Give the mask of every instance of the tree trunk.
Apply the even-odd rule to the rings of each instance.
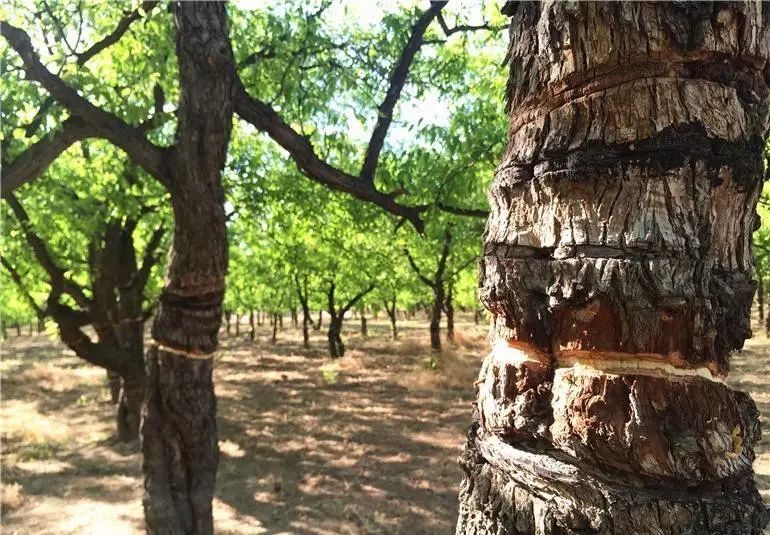
[[[453,294],[453,287],[450,283],[444,303],[444,311],[446,318],[447,340],[454,343],[454,317]]]
[[[111,398],[111,402],[114,404],[118,404],[120,399],[121,383],[121,378],[119,374],[115,372],[110,370],[106,370],[106,374]]]
[[[250,340],[254,341],[256,337],[255,314],[254,310],[252,308],[249,313],[249,318],[250,332],[249,334]]]
[[[430,322],[429,326],[430,334],[431,348],[433,352],[441,352],[442,346],[440,332],[440,328],[442,309],[444,302],[444,293],[443,282],[438,282],[433,288],[434,299],[433,304],[430,310]]]
[[[231,314],[229,311],[225,311],[224,316],[225,316],[226,324],[226,332],[228,336],[231,334]]]
[[[276,315],[276,317],[280,328],[282,331],[284,327],[283,324],[283,312],[281,312]]]
[[[2,334],[2,339],[5,340],[8,338],[7,327],[7,326],[6,322],[1,319],[0,320],[0,330]]]
[[[397,323],[397,315],[398,313],[396,305],[397,303],[397,297],[394,291],[394,294],[392,300],[390,303],[385,299],[384,305],[385,309],[390,321],[391,325],[392,339],[395,340],[398,338]]]
[[[232,92],[235,66],[227,32],[225,4],[213,2],[181,2],[172,4],[177,32],[176,46],[180,80],[175,151],[169,153],[169,189],[175,224],[171,254],[159,307],[152,329],[153,342],[148,352],[149,385],[142,426],[145,485],[144,506],[147,531],[152,534],[213,534],[212,503],[219,457],[213,372],[213,357],[218,345],[217,335],[221,320],[227,265],[227,235],[221,172],[225,162],[232,122]]]
[[[764,287],[762,277],[757,274],[757,300],[758,312],[760,324],[762,324],[764,317]]]
[[[341,333],[343,320],[342,316],[333,315],[330,320],[327,334],[330,356],[333,358],[339,358],[344,356],[345,351],[345,347],[341,337]]]
[[[271,343],[276,345],[277,341],[277,335],[279,319],[278,320],[279,316],[277,313],[273,313],[272,316],[272,322],[271,320],[272,328],[272,334]]]
[[[313,326],[313,330],[317,331],[321,329],[322,326],[323,310],[319,310],[317,323]]]
[[[360,318],[360,333],[362,337],[368,337],[368,333],[367,320],[365,314],[365,310],[361,309],[359,314]]]
[[[136,440],[139,436],[142,403],[144,399],[146,379],[143,373],[129,379],[121,379],[120,384],[120,389],[118,397],[117,424],[117,436],[118,440],[125,442]]]
[[[768,85],[764,68],[769,50],[770,17],[761,3],[508,3],[503,10],[512,16],[508,100],[510,140],[490,191],[491,211],[484,238],[480,296],[492,316],[492,350],[484,362],[478,385],[477,414],[462,461],[465,475],[461,489],[457,534],[761,534],[769,518],[752,475],[753,448],[760,437],[756,406],[748,395],[725,386],[729,354],[751,334],[749,318],[754,288],[750,234],[763,173],[763,151],[768,111]]]
[[[292,307],[291,310],[291,319],[293,328],[297,329],[299,327],[298,320],[298,311],[296,307]]]
[[[235,316],[235,334],[236,338],[239,337],[240,333],[240,315],[236,311]]]
[[[21,336],[21,328],[20,323],[16,322],[14,326],[17,334],[17,336]]]

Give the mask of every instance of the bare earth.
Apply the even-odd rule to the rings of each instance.
[[[458,324],[458,341],[434,362],[429,356],[426,321],[401,322],[402,338],[391,342],[384,320],[370,320],[370,337],[364,339],[355,332],[357,320],[347,322],[348,355],[335,363],[326,356],[323,333],[313,333],[313,350],[303,351],[299,332],[287,324],[276,345],[271,345],[267,326],[259,329],[258,340],[224,335],[217,365],[221,459],[215,504],[216,530],[223,534],[398,534],[447,534],[453,529],[460,472],[456,461],[470,417],[474,378],[486,350],[485,328],[465,319]],[[142,532],[140,457],[135,444],[120,444],[112,441],[114,407],[110,404],[103,370],[86,365],[45,335],[12,337],[3,344],[2,372],[2,528],[6,534],[125,534]],[[734,356],[731,384],[751,392],[761,411],[770,415],[770,341],[762,336],[747,341],[746,350]],[[770,435],[757,447],[756,477],[766,502],[770,502]]]

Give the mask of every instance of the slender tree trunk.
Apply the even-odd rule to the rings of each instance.
[[[281,312],[276,315],[276,317],[280,328],[282,331],[284,327],[283,324],[283,312]]]
[[[318,313],[318,318],[317,323],[313,326],[313,330],[317,331],[321,329],[322,325],[323,314],[323,310],[321,308]]]
[[[236,312],[235,315],[235,334],[236,338],[239,337],[240,333],[240,314]]]
[[[224,4],[213,2],[181,2],[172,5],[177,32],[176,46],[180,76],[177,135],[177,142],[168,164],[170,179],[167,184],[175,221],[172,251],[158,310],[152,329],[153,342],[148,353],[149,383],[142,423],[145,487],[144,503],[147,531],[152,534],[213,534],[212,503],[219,457],[213,372],[213,356],[218,344],[217,336],[221,321],[227,263],[227,235],[221,172],[225,162],[232,122],[232,100],[235,66],[228,36]]]
[[[453,286],[450,284],[447,291],[444,303],[444,311],[446,318],[447,340],[454,343],[454,317],[453,294]]]
[[[16,323],[14,326],[17,334],[17,336],[21,336],[21,328],[20,323]]]
[[[438,282],[433,288],[434,300],[429,314],[430,321],[429,328],[430,334],[431,348],[433,352],[441,352],[442,346],[440,331],[440,327],[444,297],[444,293],[443,282]]]
[[[394,294],[392,300],[390,303],[385,299],[384,304],[385,309],[390,321],[391,325],[392,338],[395,340],[398,338],[397,323],[397,315],[398,313],[396,305],[397,301],[397,297],[394,291]]]
[[[257,309],[256,316],[257,322],[257,326],[261,327],[263,324],[263,315],[262,311],[258,310]]]
[[[224,316],[225,316],[226,324],[226,332],[228,336],[231,334],[231,312],[227,311],[225,311]]]
[[[279,320],[279,314],[277,313],[273,313],[272,316],[272,336],[271,340],[272,344],[276,344],[277,342],[277,335]]]
[[[368,332],[367,321],[364,309],[361,309],[359,314],[360,318],[360,333],[362,337],[368,337]]]
[[[249,334],[250,340],[254,341],[256,337],[255,314],[254,310],[252,308],[249,312],[249,318],[250,332]]]
[[[750,233],[761,183],[768,110],[767,56],[770,15],[762,3],[507,3],[504,10],[513,16],[510,45],[511,76],[508,90],[510,141],[490,192],[492,209],[486,230],[480,295],[492,315],[492,351],[484,362],[478,386],[478,421],[472,425],[462,463],[465,475],[461,490],[457,534],[761,534],[769,518],[752,476],[753,449],[760,436],[756,408],[748,395],[724,385],[730,351],[741,347],[750,330],[749,316],[754,289]]]
[[[298,311],[296,307],[292,307],[291,312],[291,319],[293,328],[297,329],[299,327],[298,318]]]

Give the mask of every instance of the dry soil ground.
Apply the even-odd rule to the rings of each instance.
[[[216,370],[222,455],[215,504],[217,533],[322,534],[370,533],[451,534],[456,512],[456,492],[460,474],[456,461],[469,419],[475,373],[486,350],[485,329],[466,320],[459,323],[458,343],[436,360],[429,358],[425,321],[402,323],[402,337],[398,342],[389,341],[384,321],[370,321],[370,338],[355,334],[356,321],[348,322],[348,355],[333,363],[325,355],[322,333],[314,333],[313,350],[302,350],[298,331],[288,327],[272,346],[267,328],[262,328],[255,343],[246,336],[224,336]],[[86,365],[45,335],[11,337],[2,348],[2,428],[3,532],[8,534],[133,533],[142,532],[140,459],[135,445],[118,444],[111,440],[113,408],[108,399],[103,371]],[[763,413],[770,414],[770,342],[764,336],[748,342],[746,350],[734,357],[732,384],[751,392]],[[770,435],[758,447],[757,478],[766,501],[770,502]]]

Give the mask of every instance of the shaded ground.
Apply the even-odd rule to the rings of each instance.
[[[323,334],[314,332],[313,351],[302,350],[300,334],[288,325],[275,346],[270,344],[268,328],[260,328],[258,341],[252,343],[246,335],[224,337],[216,371],[222,457],[218,479],[215,518],[218,533],[323,534],[368,533],[442,534],[451,532],[456,516],[456,496],[460,473],[456,461],[469,420],[475,375],[486,348],[485,329],[468,321],[459,323],[458,343],[436,361],[430,359],[424,321],[403,324],[401,341],[389,341],[385,321],[370,321],[370,337],[364,339],[352,331],[347,334],[348,354],[336,363],[327,359]],[[3,533],[134,533],[142,531],[140,458],[134,447],[113,443],[113,411],[102,370],[82,364],[76,357],[43,336],[10,338],[3,350],[2,418],[4,503]],[[352,319],[347,327],[354,330],[358,323]]]
[[[217,533],[368,534],[450,534],[456,517],[456,493],[460,474],[456,461],[469,418],[475,374],[486,349],[485,328],[460,321],[458,343],[436,362],[429,357],[425,321],[404,324],[402,340],[390,342],[385,322],[370,321],[370,337],[365,340],[352,331],[357,322],[348,322],[349,353],[335,363],[326,358],[322,333],[314,333],[313,350],[303,351],[298,332],[289,326],[271,346],[267,327],[261,328],[256,343],[245,335],[224,337],[217,365],[221,458],[215,514]],[[111,441],[113,408],[109,401],[103,372],[82,362],[43,335],[9,339],[2,351],[2,420],[4,533],[36,534],[107,533],[113,535],[142,532],[140,459],[135,447]],[[731,384],[752,393],[762,413],[770,415],[770,341],[761,336],[747,342],[746,350],[734,357]],[[757,449],[756,476],[766,502],[770,502],[770,435],[768,431]]]

